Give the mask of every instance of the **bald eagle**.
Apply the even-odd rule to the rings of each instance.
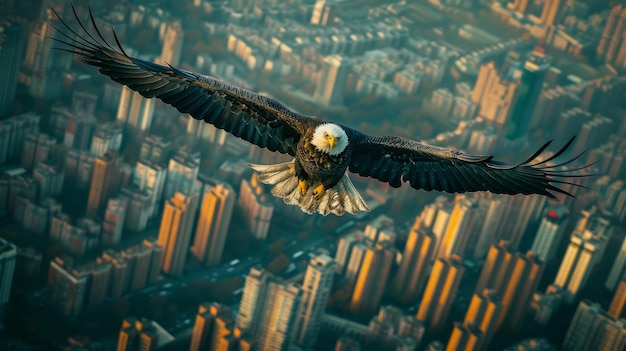
[[[428,145],[397,136],[371,136],[347,126],[296,113],[275,100],[224,82],[216,78],[131,57],[125,52],[114,32],[115,47],[105,40],[95,24],[93,15],[89,12],[93,27],[91,31],[86,29],[74,10],[80,29],[72,29],[56,14],[65,29],[55,28],[65,39],[51,38],[64,45],[58,49],[70,52],[78,56],[82,62],[97,67],[101,73],[139,93],[146,98],[157,98],[198,120],[202,120],[260,147],[295,157],[291,162],[272,165],[250,165],[258,174],[259,181],[273,185],[272,194],[283,199],[285,203],[297,205],[307,213],[334,214],[339,215],[369,210],[368,206],[349,179],[348,172],[386,182],[393,187],[399,187],[406,181],[415,189],[433,190],[457,193],[484,191],[501,194],[540,194],[555,198],[554,192],[573,195],[553,184],[575,184],[565,181],[563,177],[585,176],[571,173],[574,169],[563,171],[559,167],[574,161],[577,157],[556,165],[547,163],[563,154],[572,144],[573,138],[557,152],[541,161],[536,161],[551,142],[545,144],[525,161],[518,164],[507,164],[494,160],[493,156],[468,154],[460,151]]]

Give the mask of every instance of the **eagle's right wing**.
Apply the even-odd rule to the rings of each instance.
[[[183,70],[170,66],[165,66],[131,57],[126,54],[114,33],[117,49],[109,44],[100,33],[90,12],[95,33],[90,33],[81,22],[74,10],[74,13],[82,30],[74,30],[63,21],[59,15],[55,13],[65,29],[56,28],[67,40],[52,39],[65,45],[65,48],[56,48],[77,54],[84,63],[98,67],[101,73],[137,92],[147,98],[157,98],[198,120],[202,120],[260,147],[294,156],[299,139],[303,132],[305,123],[314,118],[302,116],[290,110],[275,100],[229,84],[214,78]]]
[[[424,144],[408,139],[396,136],[373,137],[356,131],[351,130],[354,139],[352,156],[349,168],[351,172],[388,183],[393,187],[400,187],[403,182],[408,182],[412,188],[429,191],[433,190],[457,193],[484,191],[501,194],[540,194],[555,198],[554,192],[574,196],[556,185],[563,184],[582,186],[576,183],[568,182],[566,178],[588,177],[588,173],[575,173],[592,165],[577,168],[561,169],[562,166],[569,165],[583,154],[577,155],[568,160],[555,164],[549,163],[568,151],[574,140],[573,138],[554,154],[541,160],[537,160],[551,142],[546,143],[525,161],[517,164],[506,164],[493,159],[491,155],[473,155],[450,149]]]

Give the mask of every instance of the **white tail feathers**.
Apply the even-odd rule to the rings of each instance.
[[[302,196],[298,188],[298,179],[295,173],[294,160],[290,162],[271,165],[262,165],[250,164],[251,168],[258,172],[258,180],[263,183],[273,185],[272,194],[283,199],[286,204],[297,205],[306,213],[311,214],[317,212],[325,216],[331,213],[340,216],[347,212],[352,214],[356,214],[360,211],[369,211],[369,208],[356,189],[349,178],[346,172],[338,183],[330,189],[326,189],[320,198],[313,197],[313,191],[320,183],[309,184],[308,190],[306,195]]]

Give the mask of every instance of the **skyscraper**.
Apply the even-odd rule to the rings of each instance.
[[[67,316],[77,316],[82,310],[86,301],[86,295],[88,280],[88,275],[83,271],[75,269],[72,265],[71,260],[58,257],[50,262],[47,285],[50,300]]]
[[[579,220],[575,229],[571,236],[569,244],[558,271],[554,283],[555,285],[564,289],[564,300],[567,304],[573,302],[578,293],[585,285],[595,266],[600,260],[606,248],[610,231],[608,220],[600,217],[592,211],[583,211],[583,217]]]
[[[257,349],[262,351],[287,350],[293,337],[296,318],[301,304],[302,290],[293,284],[286,284],[265,271],[257,268],[252,268],[246,279],[240,307],[237,317],[236,326],[242,332],[246,332],[258,340]]]
[[[164,273],[174,276],[181,275],[183,271],[190,241],[198,203],[198,194],[185,195],[181,193],[176,193],[171,199],[167,200],[165,206],[158,238],[158,244],[163,247],[164,255],[162,263],[162,268]]]
[[[105,245],[112,245],[119,242],[124,227],[128,205],[129,202],[127,197],[119,196],[114,198],[110,198],[107,202],[107,206],[105,212],[102,224],[102,231],[101,242]]]
[[[204,303],[199,306],[198,314],[196,316],[192,337],[191,344],[189,351],[215,350],[221,336],[230,333],[228,329],[232,327],[233,322],[231,312],[227,307],[217,303],[208,304]]]
[[[301,303],[302,291],[298,286],[292,284],[278,283],[271,282],[266,298],[264,314],[259,332],[257,350],[262,351],[284,351],[288,350],[291,343],[294,331],[295,320]]]
[[[6,306],[9,300],[13,277],[15,269],[17,249],[16,246],[1,238],[0,239],[0,332],[2,332],[4,328],[4,317]]]
[[[473,198],[469,198],[463,195],[457,195],[455,199],[455,203],[439,249],[438,258],[447,258],[454,254],[464,255],[468,241],[476,241],[476,236],[472,233],[478,233],[481,228],[482,223],[481,219],[484,217],[484,213],[479,209],[477,200]]]
[[[22,55],[24,43],[24,34],[21,25],[16,22],[6,20],[0,24],[0,117],[6,117],[10,112],[15,96],[19,67],[22,61]]]
[[[551,26],[558,25],[557,21],[559,18],[559,14],[561,10],[562,5],[560,0],[545,0],[544,3],[540,18],[541,23],[547,26]]]
[[[422,229],[418,229],[414,227],[410,230],[400,265],[393,279],[392,286],[394,297],[404,303],[410,304],[415,302],[423,290],[428,274],[428,269],[432,261],[431,260],[435,245],[435,236],[430,232]]]
[[[194,242],[191,251],[198,260],[208,266],[218,265],[221,261],[224,247],[230,224],[236,196],[234,189],[227,183],[217,182],[206,183],[203,190],[202,201]]]
[[[605,283],[605,288],[611,291],[615,290],[620,280],[626,278],[626,238],[622,241],[622,245],[618,254],[614,261],[608,277]]]
[[[482,333],[478,347],[478,349],[487,349],[497,325],[498,319],[500,315],[502,306],[500,298],[495,290],[490,289],[486,289],[480,294],[474,294],[471,301],[465,317],[465,322],[476,325]]]
[[[43,133],[38,134],[29,134],[24,139],[21,155],[21,166],[29,170],[33,170],[41,161],[47,161],[53,154],[56,144],[56,140],[48,135]]]
[[[501,242],[497,245],[493,245],[489,251],[474,294],[480,294],[486,289],[493,289],[501,299],[502,308],[497,320],[496,329],[514,333],[523,322],[529,306],[541,278],[544,267],[543,263],[539,261],[536,255],[529,251],[525,256],[513,250],[507,242]]]
[[[417,319],[425,323],[429,333],[436,333],[442,329],[446,322],[463,274],[465,270],[463,263],[463,259],[458,255],[454,255],[445,259],[437,259],[434,264],[417,314]]]
[[[619,283],[613,298],[609,307],[608,313],[612,316],[617,319],[622,318],[626,318],[626,309],[624,309],[626,302],[626,279],[622,279]]]
[[[454,322],[454,327],[448,343],[445,350],[448,351],[477,351],[481,350],[481,341],[483,337],[483,333],[476,324],[467,321],[464,323]]]
[[[624,27],[626,24],[626,7],[620,4],[613,7],[608,17],[601,37],[596,50],[596,57],[606,62],[610,62],[623,67],[626,53],[626,46],[622,39]]]
[[[120,178],[120,170],[122,159],[115,151],[110,151],[95,159],[87,206],[87,215],[91,217],[96,217],[101,211],[109,198],[119,190]]]
[[[243,180],[241,183],[238,202],[238,206],[242,211],[248,228],[252,233],[254,237],[261,240],[265,240],[269,231],[270,223],[273,214],[274,208],[273,204],[265,193],[261,183],[260,184],[255,175],[253,175],[250,180]]]
[[[350,302],[350,309],[353,313],[362,314],[366,314],[374,312],[379,306],[384,292],[395,257],[396,251],[387,240],[374,244],[370,244],[365,253]]]
[[[352,251],[353,246],[358,242],[362,240],[364,236],[362,231],[355,229],[342,236],[339,240],[336,253],[334,259],[336,264],[335,265],[337,272],[340,276],[343,276],[348,265]]]
[[[348,74],[351,68],[351,63],[349,58],[338,55],[333,55],[325,58],[322,65],[322,71],[313,96],[314,99],[323,105],[328,106],[332,106],[341,105],[343,102],[343,96]]]
[[[335,264],[333,259],[327,255],[323,254],[311,259],[304,277],[302,303],[296,319],[295,334],[295,343],[302,346],[313,346],[317,340],[320,327],[320,320],[324,312],[327,300],[331,291],[335,270]]]
[[[180,64],[180,59],[183,43],[184,35],[184,31],[179,21],[168,23],[163,39],[163,45],[161,55],[155,62],[159,64],[177,66]]]
[[[588,350],[617,351],[626,349],[626,322],[614,318],[606,313],[599,304],[590,301],[586,299],[579,303],[578,307],[567,332],[561,349],[565,351],[579,351]]]
[[[194,190],[194,185],[199,172],[200,160],[200,154],[193,151],[187,148],[181,148],[177,153],[169,162],[163,195],[164,198],[169,198],[173,196],[175,192],[180,192],[184,194],[191,194]]]
[[[155,216],[158,212],[158,207],[163,197],[163,192],[167,174],[167,169],[165,169],[157,163],[143,160],[138,162],[137,162],[133,178],[133,183],[135,184],[136,188],[146,193],[150,196],[150,204],[149,217]]]
[[[116,119],[119,124],[124,126],[124,139],[128,139],[131,145],[138,145],[141,138],[144,134],[151,126],[154,113],[154,109],[155,99],[146,99],[138,93],[123,85],[118,107]]]
[[[557,250],[561,244],[569,219],[569,210],[564,206],[548,207],[544,212],[544,215],[530,250],[538,255],[539,259],[547,263],[551,262],[554,258]]]
[[[174,340],[174,337],[171,335],[157,323],[151,320],[145,318],[139,319],[132,317],[127,317],[122,322],[118,338],[117,351],[151,351],[156,350],[161,347]]]
[[[106,123],[97,125],[93,135],[90,148],[90,152],[97,157],[104,155],[108,151],[115,151],[119,153],[121,148],[123,133],[123,128],[119,124],[113,123]]]

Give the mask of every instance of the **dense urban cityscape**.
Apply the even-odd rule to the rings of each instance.
[[[626,5],[625,1],[545,0],[114,0],[0,0],[0,350],[225,350],[326,350],[347,351],[370,350],[626,350],[626,197]],[[74,29],[80,29],[71,6],[83,23],[90,23],[89,10],[105,38],[115,31],[128,55],[209,75],[274,98],[298,112],[334,120],[375,135],[390,134],[518,163],[549,139],[561,146],[576,134],[570,157],[586,150],[574,167],[593,166],[579,171],[594,177],[571,178],[563,187],[577,197],[508,196],[485,193],[450,194],[392,187],[373,179],[352,176],[372,211],[340,216],[309,215],[275,197],[257,179],[247,163],[269,164],[291,160],[289,156],[261,149],[114,82],[55,46],[61,25],[52,8]]]

